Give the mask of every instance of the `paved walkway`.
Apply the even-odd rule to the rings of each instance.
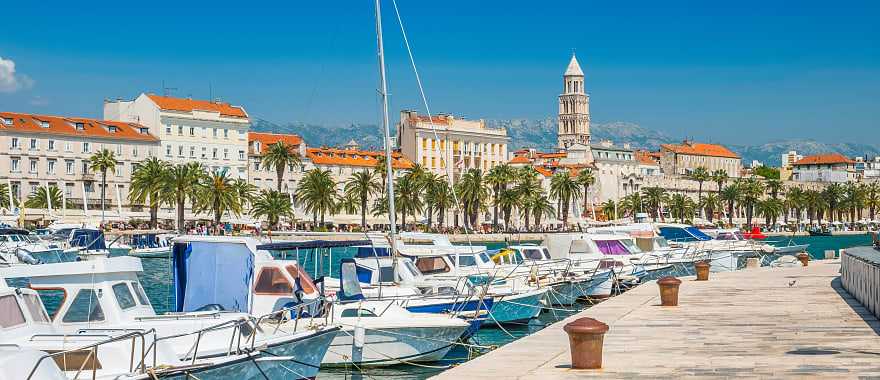
[[[680,290],[680,307],[660,308],[658,288],[654,283],[648,283],[587,310],[571,318],[440,374],[437,378],[463,380],[490,378],[554,379],[592,377],[615,378],[831,378],[880,377],[880,323],[839,286],[839,261],[812,261],[809,267],[774,269],[764,268],[728,273],[713,273],[710,282],[697,282],[685,277]],[[599,370],[571,370],[567,336],[561,328],[569,321],[586,315],[609,324],[610,330],[605,337],[604,369]]]

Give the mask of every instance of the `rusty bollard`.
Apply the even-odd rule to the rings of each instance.
[[[808,263],[810,259],[810,257],[807,253],[803,252],[801,252],[796,256],[798,260],[802,263],[802,266],[808,266]]]
[[[568,334],[569,338],[571,354],[572,369],[597,369],[602,367],[602,357],[604,334],[608,331],[609,327],[604,323],[591,318],[580,318],[564,326],[564,331]]]
[[[678,306],[678,295],[679,287],[682,281],[673,276],[668,276],[659,279],[657,282],[660,290],[661,306]]]
[[[696,271],[696,281],[708,281],[709,277],[710,268],[710,264],[708,260],[705,260],[694,263],[695,273]]]

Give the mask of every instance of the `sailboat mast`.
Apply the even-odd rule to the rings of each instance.
[[[393,277],[392,281],[396,281],[397,277],[396,242],[396,214],[394,200],[391,136],[390,132],[385,61],[381,17],[381,0],[375,0],[375,15],[378,51],[378,59],[380,79],[380,94],[382,103],[383,119],[383,127],[385,147],[385,162],[388,209],[390,225],[389,241],[390,245],[390,254],[392,255]]]

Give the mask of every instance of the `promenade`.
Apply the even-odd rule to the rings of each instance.
[[[709,282],[699,282],[684,277],[680,290],[679,307],[668,308],[659,306],[659,293],[655,282],[647,283],[540,331],[438,375],[436,379],[562,379],[587,377],[665,379],[694,378],[849,378],[880,376],[880,323],[841,287],[838,274],[841,263],[834,261],[812,261],[809,267],[752,269],[729,273],[712,273]],[[571,370],[567,335],[562,329],[565,324],[580,317],[592,317],[610,325],[604,344],[604,368],[600,370]]]

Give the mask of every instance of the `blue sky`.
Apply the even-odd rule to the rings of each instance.
[[[675,1],[398,1],[432,110],[477,118],[541,118],[554,115],[563,71],[574,48],[585,72],[594,122],[628,121],[675,136],[731,143],[758,143],[781,138],[811,138],[829,142],[874,142],[864,136],[877,134],[880,91],[880,3],[868,1],[741,1],[737,2]],[[293,1],[261,4],[244,2],[153,2],[8,2],[0,31],[0,110],[99,117],[103,98],[131,98],[142,92],[162,93],[162,81],[175,95],[207,98],[212,87],[214,96],[246,107],[252,116],[276,122],[299,121],[334,124],[355,122],[374,123],[378,120],[375,38],[372,1]],[[383,2],[392,113],[404,108],[422,109],[390,0]]]

